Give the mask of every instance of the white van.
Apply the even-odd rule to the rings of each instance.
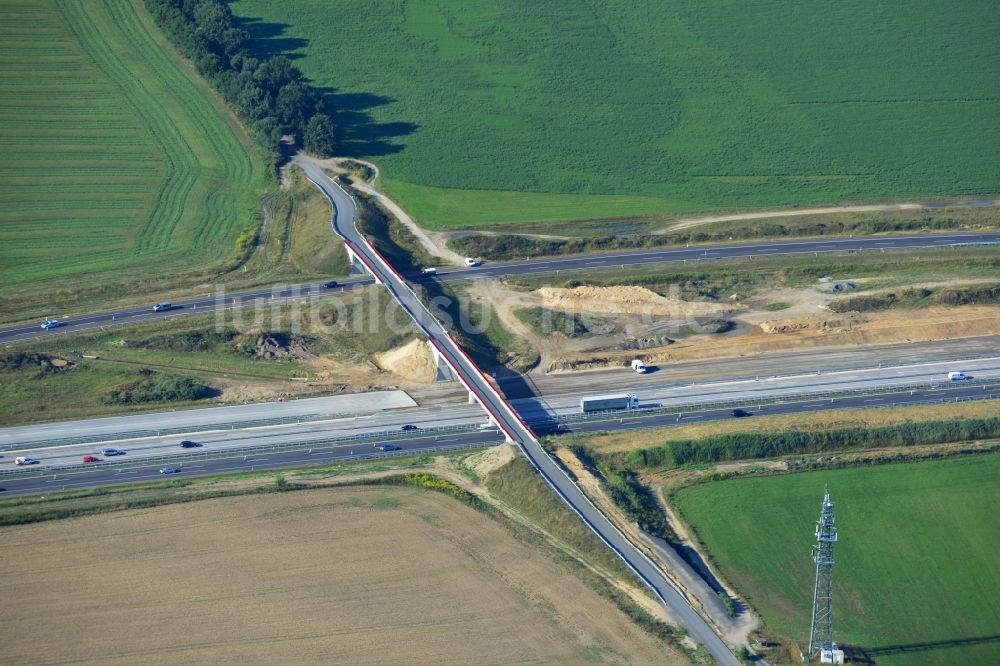
[[[436,273],[436,267],[426,267],[421,270],[422,275],[435,275]]]
[[[471,257],[465,257],[464,261],[467,267],[474,267],[479,266],[480,262],[476,259]]]
[[[647,372],[647,368],[644,363],[641,359],[634,359],[631,363],[631,369],[637,373],[641,374],[645,374]]]
[[[949,372],[947,376],[949,381],[957,381],[969,379],[969,377],[962,372]]]
[[[161,302],[154,305],[153,308],[154,312],[158,312],[165,311],[169,310],[173,308],[172,302]]]

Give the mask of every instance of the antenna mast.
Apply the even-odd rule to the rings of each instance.
[[[820,663],[844,664],[844,654],[832,640],[832,570],[834,562],[833,544],[837,541],[833,504],[827,488],[825,487],[820,519],[817,523],[815,534],[817,543],[813,548],[813,559],[816,564],[816,572],[810,640],[808,656],[811,659],[818,655]]]

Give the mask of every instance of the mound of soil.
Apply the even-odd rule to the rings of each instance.
[[[434,381],[436,377],[436,368],[430,351],[426,344],[417,338],[404,345],[375,356],[375,364],[383,370],[391,372],[414,382],[429,383]]]
[[[595,313],[679,316],[711,315],[743,309],[741,305],[690,301],[662,296],[645,287],[631,286],[598,287],[590,286],[581,286],[570,289],[564,288],[543,287],[533,292],[542,299],[544,307],[571,312],[591,312]]]
[[[302,336],[280,332],[257,332],[243,335],[236,341],[237,348],[249,355],[254,355],[260,358],[271,359],[311,360],[317,357],[310,351],[306,340]]]
[[[836,333],[850,330],[869,320],[858,312],[849,312],[837,317],[808,316],[788,318],[769,321],[760,324],[761,330],[769,334],[794,332],[807,330]]]
[[[77,364],[70,360],[63,358],[35,352],[13,352],[0,355],[0,370],[15,370],[23,368],[30,368],[45,371],[62,371],[74,368]]]

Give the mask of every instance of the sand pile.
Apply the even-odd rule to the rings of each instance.
[[[402,346],[377,355],[374,361],[379,368],[415,382],[428,383],[433,382],[436,377],[436,369],[431,352],[425,342],[415,339]]]
[[[743,306],[708,302],[694,302],[662,296],[644,287],[632,286],[594,287],[590,286],[580,286],[573,289],[544,287],[533,292],[542,299],[544,307],[566,311],[612,314],[643,314],[661,316],[689,316],[712,315],[742,309]]]
[[[759,325],[762,331],[769,334],[808,331],[839,333],[851,330],[868,321],[866,317],[857,312],[849,312],[835,317],[828,317],[820,315],[813,315],[780,319],[764,322]]]

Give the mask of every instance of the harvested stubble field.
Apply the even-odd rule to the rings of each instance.
[[[418,221],[439,229],[523,222],[673,214],[713,208],[753,208],[851,200],[996,193],[999,189],[996,79],[1000,15],[984,0],[911,2],[741,0],[652,2],[614,1],[378,0],[364,2],[237,0],[232,10],[246,20],[260,53],[290,52],[305,75],[333,91],[343,153],[377,160],[389,191]]]
[[[632,625],[622,613],[557,564],[514,539],[504,527],[445,495],[416,489],[392,487],[349,487],[218,499],[7,528],[0,531],[0,589],[4,589],[4,661],[22,664],[79,662],[115,664],[246,663],[659,663],[677,657],[652,637]]]
[[[139,0],[127,2],[40,0],[32,2],[4,2],[0,10],[0,154],[0,297],[25,298],[25,291],[64,291],[143,280],[176,272],[175,283],[184,275],[221,268],[235,256],[238,235],[257,224],[257,200],[265,184],[263,165],[248,139],[210,89],[170,47],[156,29]]]

